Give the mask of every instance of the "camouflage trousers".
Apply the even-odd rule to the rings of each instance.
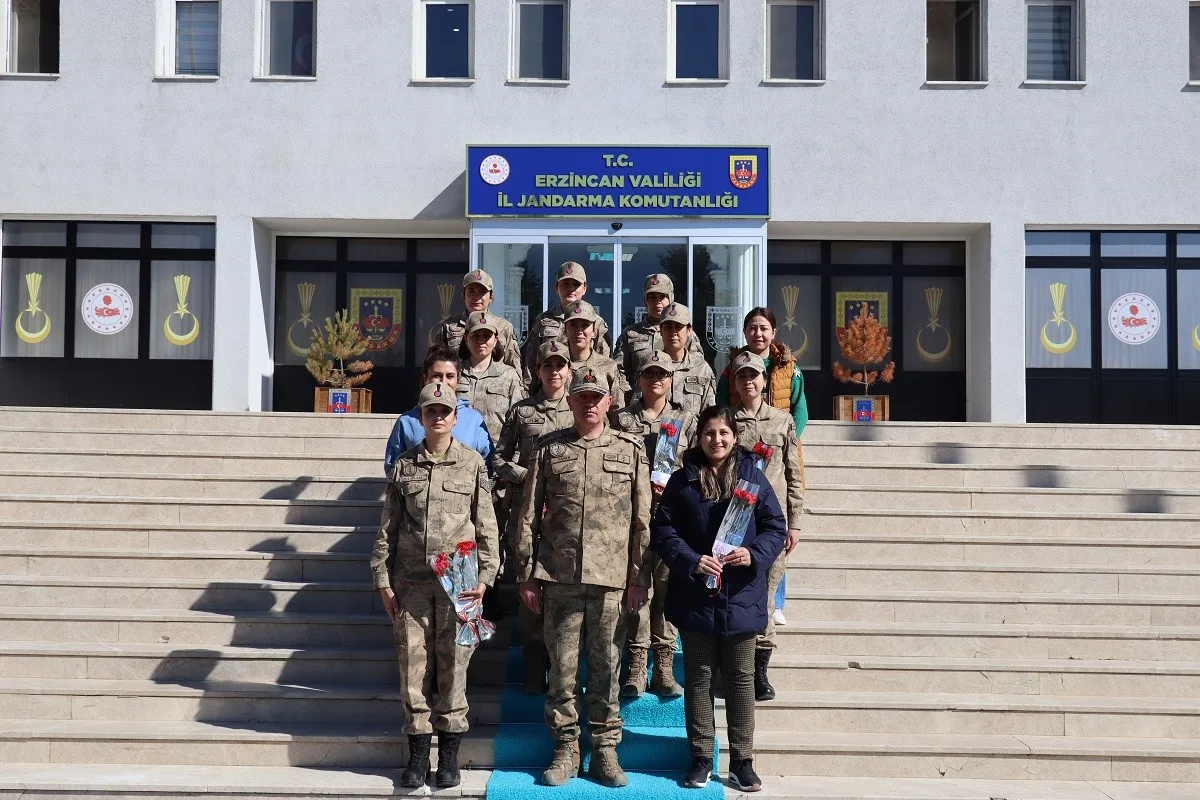
[[[542,646],[543,640],[544,614],[536,614],[522,603],[518,603],[517,612],[518,628],[523,648]],[[501,546],[501,550],[507,553],[506,567],[508,567],[505,573],[508,579],[516,583],[519,592],[519,581],[516,581],[516,573],[512,566],[517,563],[515,552],[515,544],[517,540],[517,526],[519,514],[513,513],[507,518],[507,523],[504,527],[506,539]]]
[[[545,624],[544,637],[549,653],[549,687],[545,703],[545,720],[555,743],[578,741],[580,729],[577,701],[579,690],[579,657],[581,637],[586,647],[588,673],[585,702],[590,741],[593,747],[615,746],[621,741],[623,722],[619,712],[619,677],[621,646],[624,640],[623,591],[591,585],[566,585],[545,581],[543,596]]]
[[[660,561],[653,571],[653,579],[649,603],[637,612],[627,615],[627,644],[629,648],[647,649],[651,647],[669,646],[674,650],[677,634],[676,629],[666,620],[665,610],[669,569],[665,563]]]
[[[767,626],[764,632],[758,635],[756,642],[756,649],[776,649],[775,634],[775,626],[772,614],[770,612],[772,600],[787,569],[787,553],[782,553],[768,570],[767,579],[768,584],[767,588],[768,608]]]
[[[393,624],[394,639],[398,657],[402,696],[405,710],[404,730],[405,734],[428,734],[436,730],[459,734],[468,730],[467,669],[475,647],[455,644],[458,620],[452,601],[438,582],[400,582],[394,587],[399,609]]]

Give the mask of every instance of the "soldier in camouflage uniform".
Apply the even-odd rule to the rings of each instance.
[[[497,479],[507,484],[507,504],[518,511],[527,473],[539,439],[546,435],[573,425],[573,417],[566,401],[566,391],[571,377],[565,344],[552,340],[539,347],[539,373],[541,389],[537,394],[516,404],[506,418],[494,456],[493,469]],[[518,622],[524,653],[523,691],[528,694],[539,694],[545,691],[547,656],[543,639],[543,617],[522,604],[518,609]],[[518,514],[512,513],[506,531],[507,547],[516,548]]]
[[[586,366],[602,376],[611,395],[613,404],[619,406],[624,405],[629,389],[616,361],[601,354],[594,349],[593,329],[600,317],[592,305],[583,301],[574,304],[567,313],[565,324],[565,338],[569,351],[571,367],[575,373]]]
[[[692,351],[688,343],[696,338],[692,328],[692,317],[688,307],[680,303],[674,302],[666,307],[659,328],[664,350],[672,360],[674,368],[671,385],[671,401],[680,404],[697,416],[706,408],[715,404],[715,389],[717,382],[712,369],[702,355]]]
[[[523,382],[517,370],[494,359],[494,351],[502,318],[488,312],[472,312],[468,318],[468,332],[459,349],[460,367],[458,394],[468,401],[472,407],[482,415],[493,445],[498,441],[504,421],[510,408],[526,396]]]
[[[666,472],[668,476],[682,463],[683,452],[696,445],[697,417],[669,398],[672,375],[672,361],[666,353],[654,350],[644,359],[638,372],[639,398],[630,405],[614,414],[614,427],[639,436],[644,442],[652,477],[653,511],[667,479],[655,484],[653,478],[656,450],[665,426],[667,436],[677,438]],[[669,568],[653,554],[646,568],[653,568],[653,581],[649,605],[640,609],[627,620],[628,672],[621,689],[621,696],[639,697],[646,687],[649,648],[653,647],[655,663],[650,689],[654,693],[668,698],[683,694],[673,675],[676,632],[664,616]]]
[[[624,614],[645,605],[651,576],[643,567],[648,554],[650,502],[649,467],[641,438],[608,428],[605,419],[611,399],[604,376],[586,366],[574,374],[568,395],[574,426],[541,438],[527,476],[518,531],[518,577],[521,581],[520,598],[533,612],[545,612],[545,640],[550,651],[550,683],[544,711],[555,746],[554,759],[541,778],[544,785],[563,785],[579,770],[578,661],[581,633],[585,631],[588,666],[586,705],[592,752],[589,775],[606,786],[624,786],[628,782],[615,753],[624,727],[619,712],[618,683]]]
[[[529,334],[523,346],[523,377],[531,393],[536,391],[537,349],[546,341],[565,338],[564,322],[569,308],[583,299],[587,291],[586,272],[582,265],[572,261],[563,263],[558,269],[555,288],[560,304],[542,313],[531,325]],[[593,348],[603,356],[608,356],[611,350],[607,323],[601,318],[596,323]]]
[[[740,404],[734,408],[740,446],[755,452],[764,463],[762,469],[781,502],[787,521],[788,530],[785,549],[768,571],[768,598],[773,598],[787,566],[787,557],[799,539],[804,502],[796,427],[792,415],[765,402],[765,363],[761,356],[744,350],[731,361],[729,371],[734,378],[740,397]],[[775,693],[766,672],[775,645],[775,623],[768,614],[767,629],[758,637],[755,656],[755,683],[756,699],[760,701],[774,699]]]
[[[625,327],[615,344],[612,356],[618,363],[624,377],[628,383],[635,385],[638,367],[652,352],[665,349],[659,327],[667,307],[675,301],[673,282],[667,274],[659,273],[650,275],[643,281],[643,292],[646,314],[642,319]],[[687,352],[694,354],[703,362],[704,352],[699,338],[689,329],[686,344]],[[633,389],[636,395],[636,384]]]
[[[475,648],[456,644],[458,618],[454,604],[434,574],[429,561],[441,553],[453,554],[460,542],[474,542],[479,562],[480,582],[476,589],[461,593],[461,598],[481,601],[486,588],[494,582],[498,566],[498,533],[490,496],[491,484],[483,458],[451,437],[456,405],[455,391],[445,383],[430,383],[421,390],[419,408],[426,436],[423,442],[402,454],[395,462],[388,482],[380,527],[370,561],[373,580],[392,623],[399,664],[405,714],[404,728],[409,740],[409,761],[400,781],[403,787],[416,788],[427,780],[433,730],[439,731],[439,762],[434,785],[442,789],[459,784],[458,752],[463,733],[468,729],[466,689],[467,666]]]
[[[494,285],[492,277],[484,270],[474,270],[463,277],[462,298],[464,302],[465,311],[457,317],[444,321],[440,326],[435,337],[436,343],[442,344],[452,352],[457,352],[467,333],[468,317],[472,312],[488,312],[494,299]],[[497,341],[493,355],[495,359],[511,367],[520,373],[522,369],[519,341],[511,323],[499,315],[496,322],[496,335]]]

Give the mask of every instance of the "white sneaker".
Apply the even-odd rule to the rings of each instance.
[[[787,622],[782,608],[776,608],[773,612],[772,618],[775,625],[778,626],[786,626]]]

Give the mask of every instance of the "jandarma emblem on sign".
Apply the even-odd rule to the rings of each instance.
[[[401,335],[402,289],[368,289],[364,288],[351,290],[351,306],[357,313],[360,336],[366,341],[368,350],[375,352],[387,350],[397,343]]]
[[[1064,312],[1064,306],[1068,285],[1061,282],[1052,283],[1049,288],[1053,305],[1053,316],[1042,327],[1040,335],[1041,344],[1046,351],[1054,355],[1064,355],[1074,349],[1078,340],[1077,331],[1073,323],[1066,319]],[[1051,323],[1055,325],[1061,336],[1061,330],[1064,325],[1068,326],[1070,333],[1065,341],[1053,341],[1049,336],[1049,327]]]
[[[730,180],[737,189],[744,190],[751,188],[756,183],[758,176],[758,165],[757,156],[751,155],[735,155],[730,157]]]
[[[84,296],[81,306],[81,315],[88,328],[101,335],[114,335],[124,330],[132,320],[134,308],[132,298],[124,288],[114,283],[101,283],[91,288]]]
[[[1149,297],[1141,293],[1134,292],[1124,294],[1116,299],[1109,310],[1108,321],[1110,330],[1118,340],[1131,345],[1140,345],[1152,340],[1160,329],[1161,317],[1157,304]]]

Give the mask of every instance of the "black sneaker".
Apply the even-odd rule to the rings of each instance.
[[[705,788],[710,780],[712,771],[713,763],[711,758],[705,757],[693,757],[691,766],[686,774],[684,781],[684,786],[688,788]]]
[[[761,790],[761,781],[753,769],[751,758],[730,763],[729,781],[734,787],[747,792],[756,792]]]

